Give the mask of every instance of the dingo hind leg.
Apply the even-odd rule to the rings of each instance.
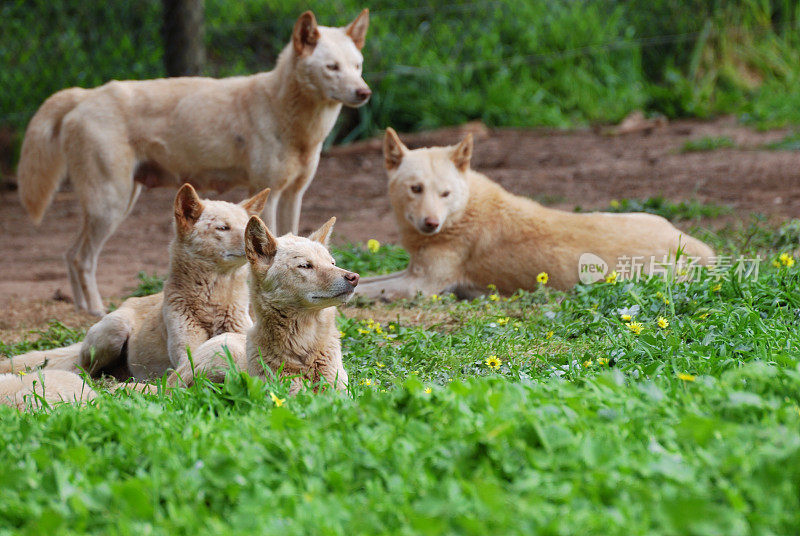
[[[68,123],[66,133],[69,147],[67,151],[69,175],[81,201],[84,217],[81,230],[75,242],[66,255],[68,270],[76,307],[97,315],[103,315],[104,308],[96,281],[97,260],[103,246],[129,212],[139,193],[141,187],[133,181],[135,161],[132,149],[126,142],[113,141],[114,134],[102,129],[93,129],[82,122],[75,125]]]
[[[80,352],[79,365],[92,376],[96,376],[102,369],[117,363],[125,357],[125,348],[133,330],[134,312],[129,309],[121,308],[107,315],[89,329]]]

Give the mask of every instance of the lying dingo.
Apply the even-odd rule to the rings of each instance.
[[[186,183],[178,192],[174,206],[175,236],[170,246],[170,270],[162,293],[139,298],[130,298],[90,328],[84,341],[65,348],[30,353],[0,361],[0,372],[12,372],[40,366],[73,371],[83,368],[94,376],[108,366],[126,364],[134,378],[147,379],[160,376],[168,369],[187,363],[187,348],[194,349],[210,338],[225,332],[245,332],[252,324],[248,311],[247,276],[244,240],[244,231],[248,217],[262,210],[269,194],[269,188],[238,205],[222,201],[201,200],[193,188]]]
[[[356,290],[359,295],[390,300],[453,291],[462,296],[485,292],[488,285],[494,284],[500,293],[509,294],[519,289],[536,289],[538,273],[547,272],[550,286],[566,290],[579,282],[579,265],[582,254],[592,254],[613,268],[624,258],[654,259],[661,263],[667,255],[674,259],[679,246],[686,256],[699,258],[698,264],[707,264],[714,252],[701,241],[682,233],[663,217],[642,213],[620,214],[600,213],[576,214],[547,208],[529,199],[513,195],[470,167],[473,144],[471,134],[456,146],[410,150],[402,143],[394,130],[387,128],[383,149],[389,181],[389,195],[402,236],[402,244],[411,256],[406,271],[384,276],[365,278]]]
[[[348,377],[342,363],[339,331],[335,322],[336,306],[348,301],[358,283],[359,275],[337,267],[327,248],[328,239],[336,218],[330,220],[308,238],[286,235],[276,239],[258,217],[252,217],[246,228],[245,245],[251,272],[250,293],[255,323],[246,335],[229,333],[210,339],[193,352],[194,368],[187,363],[179,367],[170,379],[173,384],[180,378],[187,386],[193,383],[194,373],[204,372],[214,381],[222,381],[228,364],[224,353],[226,347],[237,366],[255,376],[264,376],[266,364],[274,373],[293,376],[291,394],[300,390],[303,378],[317,384],[321,379],[341,390],[347,386]]]

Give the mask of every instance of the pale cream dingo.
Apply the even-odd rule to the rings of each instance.
[[[133,207],[143,185],[178,184],[189,177],[197,187],[223,189],[237,185],[249,185],[251,194],[269,186],[272,190],[265,217],[272,232],[297,232],[302,197],[316,171],[323,142],[335,123],[342,105],[356,107],[365,104],[372,93],[361,76],[362,54],[369,19],[366,9],[344,29],[318,26],[312,12],[303,13],[295,24],[291,42],[280,54],[274,71],[253,75],[220,79],[193,77],[137,81],[114,81],[93,89],[71,88],[56,93],[44,102],[29,124],[23,142],[17,178],[22,202],[35,222],[39,223],[60,182],[68,175],[83,208],[84,224],[76,241],[66,254],[69,277],[76,308],[100,315],[105,310],[94,278],[101,247]]]
[[[644,213],[618,214],[603,213],[575,214],[547,208],[529,199],[513,195],[470,167],[473,142],[470,134],[457,146],[409,150],[400,140],[394,130],[387,128],[383,147],[389,182],[389,195],[402,236],[402,244],[410,254],[410,263],[405,271],[384,276],[365,278],[356,290],[357,294],[390,300],[452,291],[465,295],[486,292],[487,286],[493,283],[502,294],[509,294],[519,289],[536,289],[538,273],[547,272],[550,286],[567,290],[578,282],[581,256],[588,253],[603,260],[612,269],[624,258],[638,258],[663,262],[667,255],[674,259],[679,246],[687,256],[698,258],[698,264],[707,264],[714,253],[707,245],[681,232],[664,218]]]
[[[94,376],[103,369],[115,365],[127,365],[134,379],[148,379],[160,376],[169,368],[175,368],[187,362],[187,348],[194,349],[210,338],[225,332],[245,333],[252,324],[248,310],[247,274],[244,241],[244,232],[248,217],[261,211],[269,194],[268,188],[238,205],[221,201],[200,200],[193,188],[186,183],[178,192],[175,202],[175,236],[170,246],[170,270],[162,293],[140,298],[130,298],[90,328],[84,341],[61,349],[32,352],[0,361],[0,372],[12,372],[45,365],[47,369],[78,370],[82,368]]]
[[[293,376],[291,392],[295,393],[301,388],[303,379],[316,383],[322,380],[339,389],[347,387],[348,375],[343,367],[339,332],[335,322],[336,306],[348,301],[358,283],[359,275],[337,267],[327,248],[328,239],[336,218],[330,220],[308,238],[286,235],[276,239],[258,217],[252,217],[246,228],[245,245],[251,272],[250,295],[255,323],[246,336],[234,333],[224,334],[209,340],[193,352],[194,370],[187,364],[181,365],[169,380],[174,384],[180,379],[188,386],[193,383],[195,373],[203,372],[213,381],[222,381],[228,366],[225,349],[229,352],[235,364],[252,375],[265,377],[265,367],[285,376]]]
[[[95,398],[98,394],[78,375],[67,371],[59,370],[39,370],[26,375],[8,374],[0,374],[0,403],[22,410],[28,407],[35,408],[41,404],[41,398],[49,405],[62,402],[71,403],[84,403]]]

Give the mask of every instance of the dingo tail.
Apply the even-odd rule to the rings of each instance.
[[[50,350],[34,351],[4,359],[0,359],[0,373],[16,373],[23,372],[43,366],[48,369],[66,370],[75,372],[79,370],[78,368],[82,341],[69,346]]]
[[[66,175],[66,162],[61,147],[60,137],[62,118],[84,99],[87,90],[80,88],[70,88],[59,92],[48,98],[35,114],[28,125],[21,149],[21,154],[17,172],[17,180],[20,198],[22,203],[35,223],[39,224],[59,185]]]

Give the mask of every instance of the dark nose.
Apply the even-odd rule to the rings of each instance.
[[[440,223],[437,218],[426,217],[423,222],[424,228],[427,231],[432,231],[436,229],[437,229],[440,224]]]
[[[355,92],[357,99],[361,101],[365,101],[371,96],[372,92],[369,88],[360,88],[355,90]]]
[[[360,278],[359,274],[354,272],[345,272],[344,277],[353,287],[357,286],[358,283]]]

